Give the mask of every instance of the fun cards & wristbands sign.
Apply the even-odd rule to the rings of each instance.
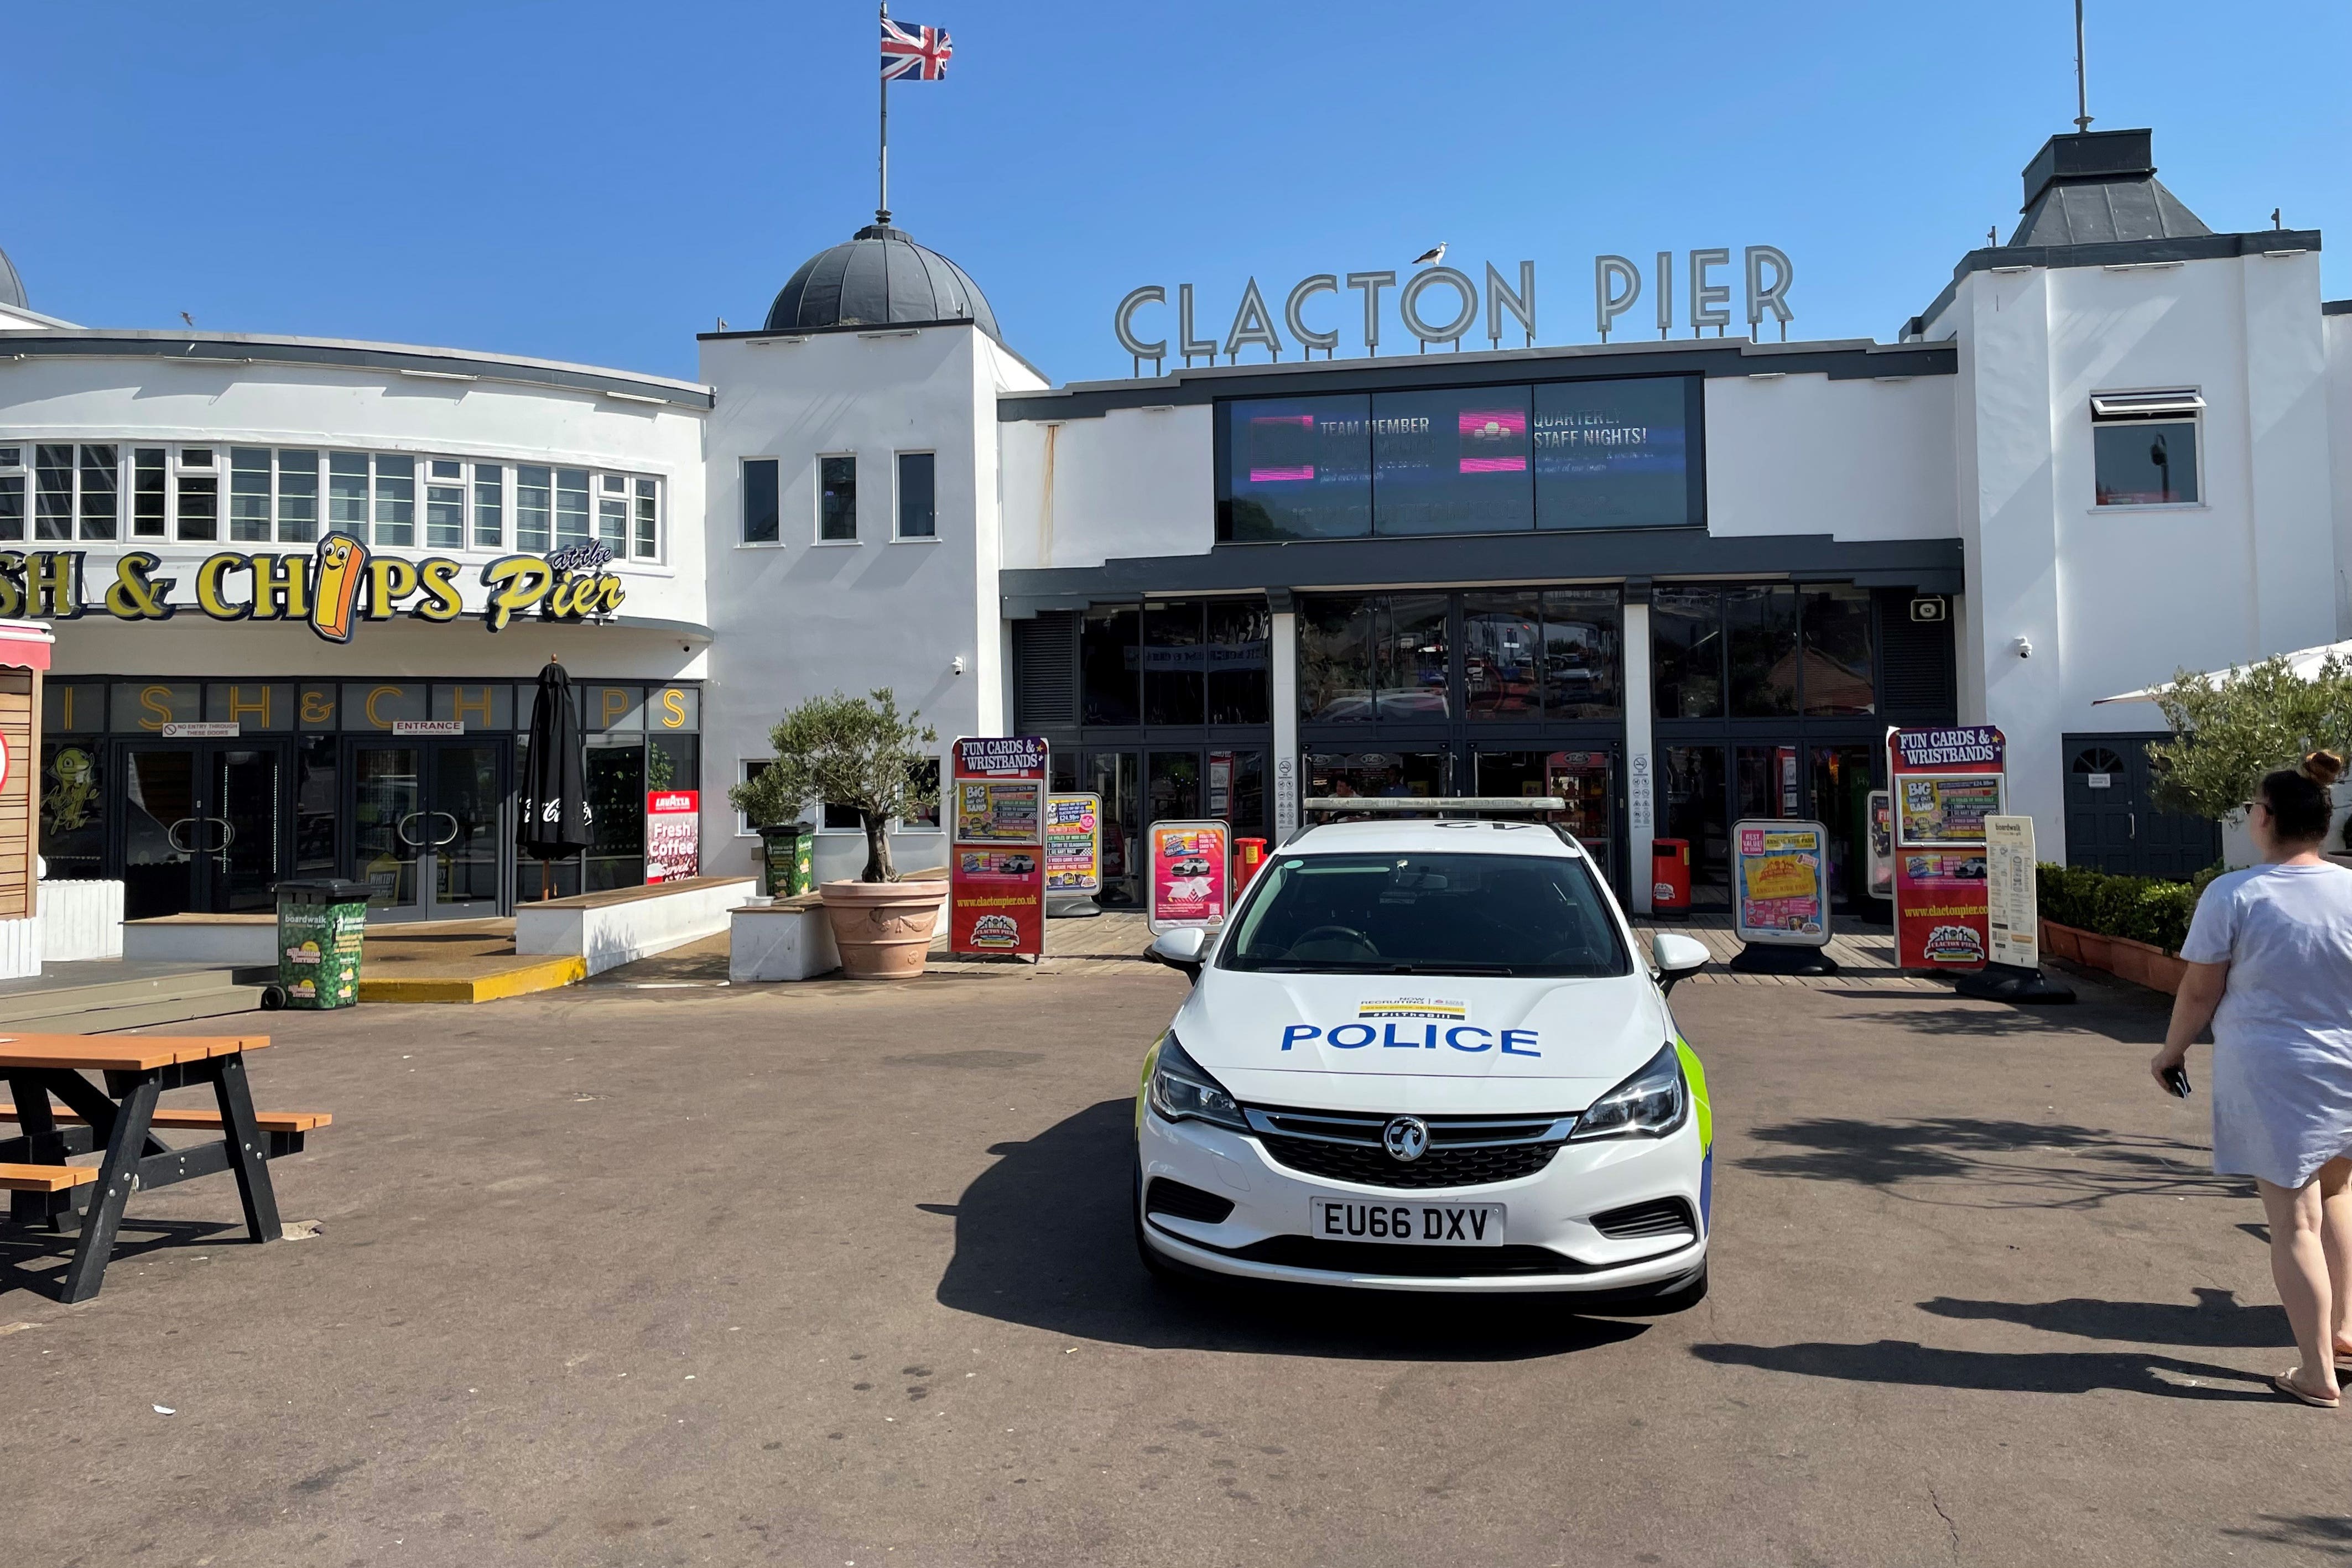
[[[352,534],[330,533],[309,554],[217,552],[189,567],[139,549],[114,557],[112,579],[98,589],[82,551],[0,551],[0,617],[64,620],[101,612],[123,622],[161,622],[189,610],[216,622],[300,622],[330,643],[348,643],[361,620],[385,621],[399,613],[428,622],[452,622],[465,614],[460,561],[444,557],[408,558],[376,554]],[[478,613],[488,632],[498,632],[521,615],[566,622],[602,619],[616,612],[626,595],[621,578],[604,570],[614,559],[608,549],[592,540],[544,555],[511,554],[483,564],[477,579],[486,596]],[[194,602],[171,597],[184,580]]]

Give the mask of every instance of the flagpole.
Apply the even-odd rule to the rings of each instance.
[[[888,77],[883,74],[879,86],[879,145],[877,176],[878,187],[877,224],[887,225],[890,218],[887,197],[887,143]],[[887,0],[880,0],[879,11],[881,21],[887,24],[888,19]]]

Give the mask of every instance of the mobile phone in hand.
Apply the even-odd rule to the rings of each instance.
[[[2162,1076],[2163,1082],[2168,1091],[2176,1097],[2185,1100],[2192,1095],[2193,1090],[2184,1066],[2177,1066],[2165,1071]]]

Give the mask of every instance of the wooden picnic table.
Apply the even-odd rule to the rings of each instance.
[[[116,1037],[0,1033],[0,1073],[11,1084],[20,1135],[0,1141],[0,1186],[11,1191],[11,1218],[68,1228],[85,1199],[78,1243],[58,1294],[64,1302],[84,1301],[98,1293],[131,1191],[158,1187],[227,1170],[236,1175],[247,1225],[256,1243],[278,1240],[282,1230],[267,1163],[270,1148],[256,1121],[244,1056],[270,1043],[268,1036]],[[222,1140],[173,1150],[153,1136],[160,1093],[203,1083],[215,1089]],[[67,1161],[100,1143],[105,1152],[95,1172]],[[201,1124],[211,1118],[178,1118],[178,1125]],[[68,1109],[62,1116],[51,1105],[52,1095]]]

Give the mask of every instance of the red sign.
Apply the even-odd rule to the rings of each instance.
[[[1048,745],[1038,737],[965,737],[954,744],[952,768],[942,806],[950,838],[950,945],[955,953],[1043,955]]]
[[[1985,818],[2003,811],[2005,741],[1996,727],[1887,731],[1895,915],[1898,967],[1932,970],[1979,969],[1988,961],[1989,910]]]
[[[645,877],[648,884],[698,876],[698,790],[653,790],[646,795],[645,821]]]
[[[1155,822],[1150,830],[1149,926],[1154,932],[1190,927],[1213,928],[1222,925],[1228,910],[1229,826],[1222,821]]]

